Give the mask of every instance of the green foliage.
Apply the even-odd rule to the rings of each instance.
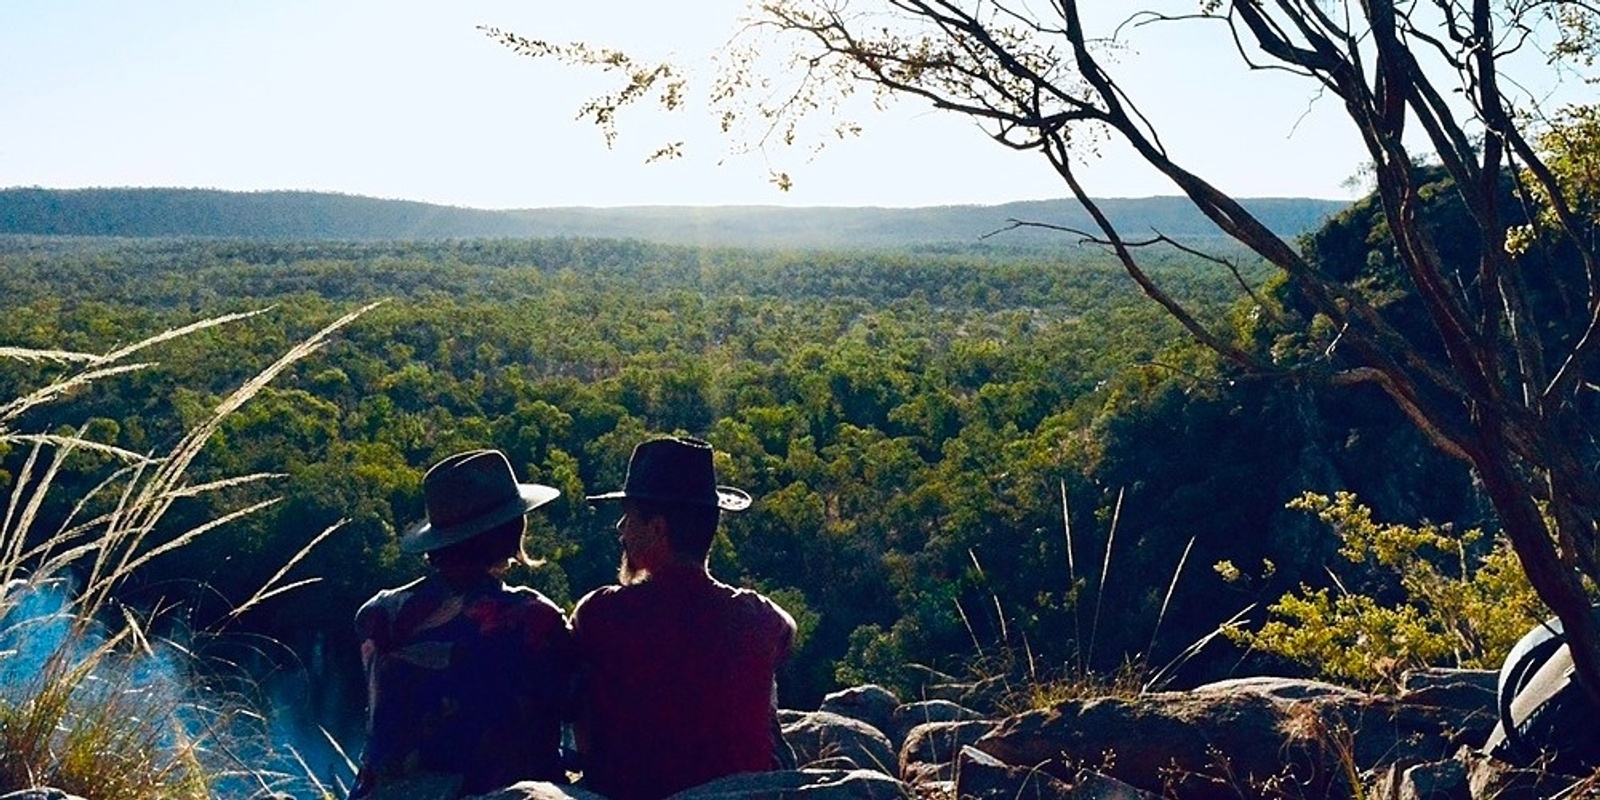
[[[1600,141],[1600,106],[1588,104],[1566,106],[1555,113],[1545,129],[1537,136],[1536,143],[1550,178],[1563,195],[1564,209],[1558,210],[1548,189],[1530,172],[1525,172],[1520,179],[1528,187],[1538,207],[1532,221],[1507,226],[1505,249],[1524,262],[1536,259],[1543,262],[1557,260],[1572,244],[1566,237],[1562,223],[1563,212],[1579,219],[1586,236],[1592,237],[1595,225],[1600,222],[1600,160],[1596,146]],[[1578,20],[1582,38],[1587,41],[1590,50],[1585,57],[1592,59],[1594,39],[1591,18],[1583,17]]]
[[[1307,492],[1289,506],[1314,514],[1340,536],[1340,554],[1352,565],[1369,565],[1398,584],[1393,602],[1344,588],[1302,588],[1282,596],[1269,610],[1271,617],[1257,632],[1231,627],[1226,633],[1237,641],[1303,665],[1320,677],[1363,685],[1396,684],[1403,670],[1432,666],[1496,668],[1506,652],[1532,626],[1549,614],[1535,595],[1507,542],[1499,536],[1487,542],[1480,530],[1457,532],[1442,526],[1378,523],[1352,493],[1342,492],[1330,497]]]
[[[834,679],[839,686],[852,686],[873,683],[895,687],[904,687],[912,681],[906,658],[908,648],[896,630],[886,631],[877,624],[866,624],[850,632],[847,654],[835,666]]]
[[[208,309],[274,305],[250,323],[152,349],[163,368],[84,388],[62,401],[120,447],[142,453],[172,442],[237,381],[344,305],[391,297],[220,425],[189,473],[201,481],[254,470],[282,472],[283,500],[153,564],[128,597],[143,607],[181,601],[204,629],[252,594],[249,565],[280,564],[314,533],[345,519],[342,529],[296,566],[316,587],[264,600],[241,624],[297,653],[324,653],[319,684],[353,686],[360,678],[348,620],[372,591],[411,579],[423,566],[394,547],[394,533],[421,516],[420,476],[428,464],[461,447],[503,448],[521,476],[560,487],[564,495],[534,516],[528,548],[547,565],[515,576],[565,604],[614,578],[618,555],[613,519],[581,498],[620,485],[631,448],[649,432],[678,430],[708,437],[719,449],[721,478],[757,496],[753,513],[729,516],[713,562],[720,578],[774,592],[810,627],[781,685],[784,702],[801,707],[844,682],[878,681],[913,696],[935,675],[964,675],[975,648],[1030,647],[1039,680],[1114,673],[1130,662],[1167,663],[1249,602],[1208,572],[1177,570],[1192,540],[1190,563],[1274,561],[1281,574],[1251,591],[1280,591],[1313,572],[1333,546],[1280,519],[1284,502],[1305,487],[1382,479],[1387,497],[1412,498],[1349,442],[1396,452],[1395,421],[1365,413],[1354,436],[1301,388],[1240,376],[1192,344],[1105,259],[1086,253],[1064,261],[989,252],[812,253],[694,249],[597,240],[476,240],[446,243],[56,242],[49,248],[0,238],[0,343],[89,346],[179,324]],[[1234,275],[1214,265],[1176,258],[1152,267],[1215,319],[1237,319]],[[240,496],[233,490],[173,507],[172,525],[200,525]],[[47,363],[0,371],[0,389],[49,372]],[[1209,654],[1190,663],[1195,676],[1232,667],[1237,659]],[[1119,533],[1110,541],[1110,511],[1125,494]],[[1452,487],[1449,470],[1432,469],[1428,487]],[[88,472],[69,471],[62,486],[91,484]],[[71,509],[47,502],[40,513],[60,519]],[[23,453],[12,452],[0,469],[19,469]],[[1063,532],[1063,495],[1073,530]]]

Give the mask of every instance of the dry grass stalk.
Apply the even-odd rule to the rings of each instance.
[[[215,760],[230,751],[217,735],[234,711],[194,705],[178,676],[153,680],[145,672],[164,663],[163,651],[182,658],[185,653],[148,637],[138,616],[114,603],[116,588],[141,567],[231,522],[267,507],[277,500],[252,503],[187,531],[154,540],[160,522],[175,502],[274,477],[263,473],[198,484],[186,483],[186,472],[225,419],[290,366],[320,349],[332,334],[372,308],[368,305],[329,324],[230,393],[203,422],[189,431],[162,457],[152,458],[88,439],[82,430],[73,435],[16,432],[10,427],[22,414],[99,380],[148,367],[150,363],[122,363],[127,357],[162,342],[264,313],[259,311],[212,318],[173,329],[99,356],[61,351],[0,348],[0,358],[75,364],[81,368],[0,407],[0,443],[27,445],[0,523],[0,641],[22,643],[0,654],[0,670],[26,675],[28,679],[0,681],[0,785],[49,785],[96,798],[208,798],[212,779],[232,768],[219,768]],[[80,452],[108,456],[121,464],[75,504],[54,533],[36,532],[44,502],[67,460]],[[287,581],[288,571],[338,526],[324,531],[274,574],[236,613],[308,581]],[[59,590],[59,611],[27,619],[30,596]],[[99,620],[113,606],[120,611],[116,632],[108,634]],[[72,567],[82,588],[74,593],[58,578]],[[246,775],[259,766],[242,761],[235,766]],[[38,666],[22,663],[28,657],[42,658]]]
[[[310,578],[286,584],[282,582],[289,571],[306,557],[323,541],[346,524],[347,519],[342,519],[326,528],[298,551],[249,599],[234,609],[229,616],[230,620],[236,618],[263,601],[277,595],[295,588],[317,582],[321,578]]]
[[[1188,558],[1195,544],[1196,538],[1192,536],[1181,555],[1168,586],[1150,638],[1150,642],[1145,651],[1148,658],[1153,656],[1155,644],[1161,625],[1168,610],[1180,576]]]
[[[59,363],[68,362],[95,362],[101,359],[101,355],[61,350],[49,350],[8,346],[0,346],[0,359],[23,361],[46,361]]]
[[[34,392],[0,406],[0,433],[6,432],[5,424],[15,419],[25,412],[35,407],[43,405],[64,396],[74,390],[88,385],[98,380],[147,368],[153,365],[149,362],[123,365],[91,370],[65,377]]]
[[[1108,577],[1116,533],[1120,519],[1120,514],[1125,492],[1125,488],[1119,490],[1111,519],[1096,598],[1085,662],[1086,666],[1093,664],[1093,656],[1097,638],[1106,583]]]

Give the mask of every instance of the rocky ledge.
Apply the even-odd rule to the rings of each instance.
[[[860,686],[829,695],[817,711],[783,711],[783,729],[802,769],[733,776],[676,795],[679,800],[779,800],[902,800],[913,797],[988,800],[1290,800],[1361,797],[1367,800],[1467,800],[1600,797],[1583,792],[1578,778],[1512,768],[1479,752],[1495,723],[1496,672],[1432,670],[1408,674],[1398,694],[1371,694],[1316,681],[1264,677],[1230,680],[1179,692],[1077,699],[1003,718],[992,718],[946,699],[905,702],[880,686]],[[525,783],[477,800],[600,800],[576,787]]]

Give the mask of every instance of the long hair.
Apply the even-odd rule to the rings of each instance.
[[[491,571],[504,567],[513,562],[527,566],[538,565],[524,550],[523,540],[526,529],[526,517],[519,516],[474,535],[468,539],[424,554],[431,565],[440,569],[453,570],[477,569]]]

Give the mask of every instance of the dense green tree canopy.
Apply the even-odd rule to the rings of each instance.
[[[1589,587],[1600,578],[1600,443],[1593,411],[1595,355],[1600,351],[1600,295],[1586,142],[1592,142],[1592,108],[1543,108],[1561,79],[1593,79],[1600,9],[1564,0],[1399,3],[1308,0],[1199,0],[1185,7],[1158,1],[1125,5],[1120,26],[1096,15],[1100,6],[1071,0],[1049,4],[955,0],[763,0],[752,4],[749,31],[777,36],[733,57],[709,96],[725,109],[724,130],[752,120],[756,146],[792,142],[807,121],[849,131],[830,111],[858,90],[916,101],[973,119],[1000,145],[1035,152],[1093,218],[1096,235],[1114,249],[1130,277],[1200,343],[1253,372],[1377,386],[1436,447],[1471,468],[1490,500],[1538,594],[1563,621],[1587,688],[1600,698],[1600,632]],[[1128,82],[1120,46],[1126,33],[1154,25],[1178,25],[1225,42],[1253,71],[1301,79],[1308,97],[1322,97],[1345,113],[1352,138],[1370,158],[1371,209],[1381,215],[1372,262],[1324,261],[1285,240],[1167,142],[1182,132],[1157,128],[1158,115]],[[1083,184],[1084,164],[1107,137],[1128,148],[1228,236],[1280,271],[1299,298],[1300,357],[1284,364],[1237,345],[1227,327],[1208,323],[1151,271],[1141,247]],[[667,67],[626,71],[632,85],[618,99],[650,98],[660,82],[680,96],[683,71]],[[586,46],[561,47],[491,30],[504,43],[529,55],[597,65]],[[615,103],[595,120],[607,126],[615,119]]]
[[[25,241],[0,241],[0,342],[95,349],[226,310],[269,308],[250,320],[166,343],[152,353],[160,365],[81,392],[30,422],[48,426],[96,418],[95,434],[132,451],[157,450],[212,406],[228,381],[247,377],[288,345],[356,303],[386,300],[226,420],[195,468],[196,477],[279,471],[282,502],[156,564],[127,589],[129,603],[187,600],[197,629],[210,626],[248,593],[254,576],[339,519],[349,521],[294,570],[320,582],[271,600],[237,623],[298,653],[325,652],[336,670],[354,670],[349,615],[372,591],[411,578],[421,565],[395,549],[394,532],[420,515],[420,474],[443,454],[470,447],[501,447],[523,477],[560,487],[564,495],[532,517],[532,550],[546,565],[517,575],[565,604],[613,577],[618,555],[612,521],[580,498],[620,484],[631,447],[649,433],[680,431],[706,436],[723,452],[722,479],[757,496],[755,512],[729,519],[712,562],[719,576],[777,593],[802,622],[803,643],[784,680],[785,702],[810,702],[843,680],[879,680],[913,692],[933,675],[966,679],[977,656],[1028,651],[1036,675],[1115,669],[1129,659],[1164,664],[1236,612],[1304,580],[1320,581],[1335,540],[1282,507],[1301,491],[1357,489],[1384,513],[1478,521],[1469,485],[1433,460],[1425,493],[1364,452],[1428,452],[1401,417],[1246,373],[1181,339],[1179,328],[1138,294],[1106,256],[1087,249],[1068,262],[1008,253],[844,253],[702,250],[594,240],[382,244],[86,241],[43,254]],[[1214,263],[1176,256],[1153,269],[1217,325],[1239,325],[1241,346],[1270,348],[1276,339],[1253,315],[1231,317],[1237,278]],[[1277,574],[1241,592],[1205,567],[1218,560],[1277,565]],[[1190,681],[1226,672],[1234,659],[1221,642],[1169,676]],[[50,373],[50,364],[20,362],[0,372],[4,391],[18,392]],[[228,497],[174,509],[173,526],[210,519]],[[66,481],[94,479],[87,462]]]

